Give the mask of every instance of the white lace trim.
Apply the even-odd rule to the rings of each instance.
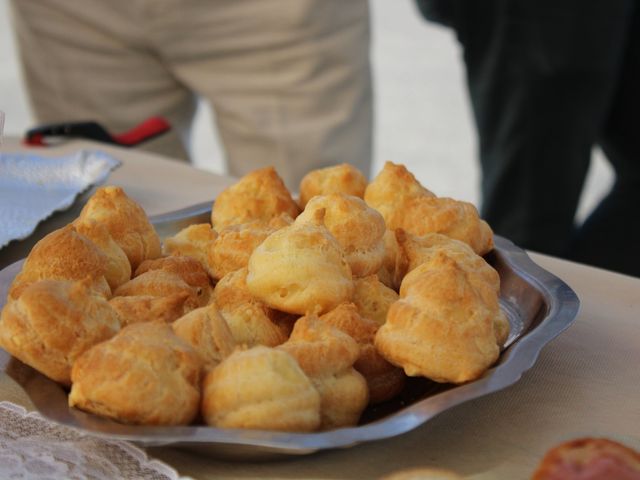
[[[28,412],[22,407],[6,401],[0,403],[0,479],[25,479],[54,480],[63,479],[76,480],[107,480],[122,479],[177,480],[183,478],[172,468],[166,464],[154,459],[149,459],[144,451],[127,442],[97,438],[51,422],[35,412]]]

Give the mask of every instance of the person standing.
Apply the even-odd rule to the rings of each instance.
[[[640,59],[640,12],[637,0],[482,0],[417,0],[418,7],[425,17],[453,28],[462,47],[470,98],[479,140],[479,154],[482,170],[482,215],[498,233],[526,248],[633,275],[640,276],[640,223],[637,219],[640,206]],[[591,157],[592,148],[599,144],[614,169],[616,177],[612,189],[582,225],[576,225],[575,216]]]
[[[369,175],[372,152],[372,87],[369,54],[370,38],[368,0],[92,0],[11,0],[11,4],[20,58],[32,108],[38,123],[93,120],[116,132],[127,130],[151,116],[164,116],[173,126],[172,132],[141,147],[180,159],[188,159],[188,144],[198,97],[206,100],[213,109],[231,175],[240,176],[265,165],[274,165],[289,187],[297,189],[301,177],[311,169],[347,162]]]

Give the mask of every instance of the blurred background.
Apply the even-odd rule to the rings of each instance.
[[[372,56],[374,71],[376,111],[374,173],[378,171],[386,160],[405,164],[425,186],[440,195],[479,203],[479,170],[476,158],[476,143],[458,44],[450,31],[422,20],[411,0],[371,0],[373,37]],[[0,0],[0,110],[5,112],[5,135],[21,135],[33,124],[20,74],[10,22],[7,0]],[[223,157],[212,121],[212,114],[205,105],[200,105],[193,140],[192,155],[197,167],[224,174]],[[610,187],[613,172],[596,150],[578,215],[583,218]]]

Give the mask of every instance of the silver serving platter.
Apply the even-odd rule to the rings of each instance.
[[[221,429],[200,425],[173,427],[132,426],[122,424],[68,407],[66,389],[0,349],[0,367],[22,387],[40,413],[51,420],[97,436],[131,441],[143,446],[174,446],[224,458],[245,460],[309,454],[320,450],[350,447],[360,443],[380,440],[400,435],[422,425],[440,413],[461,403],[502,389],[517,382],[526,370],[533,366],[542,348],[571,324],[579,311],[579,298],[566,283],[534,263],[525,252],[508,240],[498,236],[494,239],[497,247],[484,258],[499,272],[501,279],[501,306],[509,318],[511,333],[498,362],[478,380],[461,385],[440,384],[424,379],[409,379],[405,390],[396,399],[366,410],[358,426],[317,433],[286,433],[253,430]],[[211,201],[175,212],[151,218],[159,234],[164,239],[190,224],[207,222],[210,217]],[[23,264],[19,260],[0,271],[0,308],[5,304],[8,286]]]

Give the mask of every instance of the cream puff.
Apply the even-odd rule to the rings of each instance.
[[[402,367],[408,376],[423,376],[438,382],[462,383],[477,379],[499,358],[499,334],[496,330],[497,316],[504,315],[500,310],[498,302],[487,304],[473,276],[454,260],[441,252],[436,255],[430,264],[424,264],[411,271],[403,280],[400,291],[400,299],[390,307],[385,324],[380,327],[375,338],[376,347],[383,357],[393,364]]]
[[[357,342],[349,335],[321,320],[315,315],[309,315],[298,319],[288,340],[277,348],[286,352],[295,358],[302,369],[309,377],[320,394],[321,402],[320,412],[321,416],[321,429],[325,430],[356,425],[369,400],[369,393],[367,383],[363,376],[352,367],[358,359],[360,352]]]
[[[106,298],[111,297],[111,289],[106,278],[110,262],[106,255],[93,242],[83,235],[79,234],[76,228],[71,224],[50,233],[37,242],[28,255],[20,271],[11,284],[8,295],[8,299],[16,299],[29,284],[45,279],[79,281],[89,277],[89,282],[92,288]]]
[[[134,271],[143,260],[156,258],[161,255],[161,242],[155,230],[141,206],[126,195],[122,188],[114,186],[99,187],[95,193],[91,196],[81,211],[78,221],[82,222],[93,220],[105,226],[116,243],[120,246],[127,256]]]
[[[178,294],[186,297],[182,300],[183,314],[206,304],[201,301],[202,296],[198,288],[192,286],[187,283],[177,274],[163,270],[150,270],[139,275],[128,282],[120,286],[114,293],[114,297],[123,296],[134,297],[144,296],[163,297],[167,297]]]
[[[409,199],[425,197],[435,197],[435,194],[423,186],[407,168],[403,165],[387,161],[382,169],[374,179],[370,182],[365,191],[364,198],[365,202],[371,207],[380,212],[387,223],[388,228],[395,228],[390,225],[390,221],[398,212],[398,207]]]
[[[363,198],[367,184],[367,180],[363,174],[355,167],[346,163],[337,165],[313,170],[305,175],[300,184],[299,194],[300,196],[299,203],[303,210],[309,200],[315,196],[339,193]]]
[[[214,228],[218,232],[226,226],[245,223],[256,220],[268,221],[284,212],[294,219],[299,213],[299,207],[292,198],[284,183],[273,167],[267,167],[249,173],[241,178],[238,182],[227,188],[217,197],[212,208],[211,221]]]
[[[94,220],[88,219],[83,221],[78,220],[73,223],[77,232],[92,241],[105,256],[107,260],[105,272],[105,277],[110,286],[111,290],[115,290],[118,286],[130,280],[132,273],[131,265],[125,253],[122,249],[115,241],[105,226]]]
[[[351,298],[354,289],[351,270],[341,246],[324,226],[305,223],[294,224],[270,234],[253,252],[249,260],[246,281],[247,288],[252,294],[272,308],[294,314],[303,315],[307,312],[318,311],[322,313],[330,310],[339,304]]]
[[[236,345],[235,341],[227,323],[218,310],[214,303],[194,310],[183,316],[172,324],[172,328],[177,335],[192,346],[201,356],[207,369],[213,368],[232,353]]]
[[[284,351],[262,346],[257,346],[247,350],[237,350],[207,374],[203,383],[202,415],[208,425],[220,428],[239,428],[293,432],[312,432],[320,426],[320,396],[310,380],[293,357]]]
[[[465,243],[440,234],[428,234],[418,237],[400,229],[395,232],[401,251],[401,265],[400,270],[405,273],[409,272],[423,265],[422,269],[429,269],[432,262],[438,264],[440,260],[438,255],[444,255],[453,260],[468,273],[468,279],[480,295],[485,303],[493,310],[499,310],[500,280],[498,272],[482,257],[478,255]],[[498,344],[503,345],[508,337],[510,326],[506,316],[501,312],[494,317]]]
[[[187,256],[168,256],[142,262],[135,271],[134,279],[148,272],[160,270],[176,275],[197,292],[199,306],[207,305],[210,301],[213,288],[209,275],[204,265],[193,257]]]
[[[385,254],[383,238],[386,229],[384,220],[381,214],[369,206],[360,198],[342,194],[328,194],[314,197],[307,203],[305,210],[296,218],[295,223],[300,224],[308,223],[315,224],[317,220],[317,215],[320,210],[324,210],[323,224],[336,239],[344,251],[354,277],[362,277],[375,273],[381,268]]]
[[[211,243],[208,252],[207,262],[212,276],[217,280],[234,271],[247,266],[249,258],[254,249],[272,233],[285,226],[290,225],[293,221],[288,215],[282,214],[266,222],[261,220],[257,220],[246,223],[228,226],[221,230],[216,240]]]
[[[120,323],[118,315],[105,299],[91,288],[91,278],[82,281],[44,280],[33,283],[26,287],[18,299],[10,302],[3,309],[0,318],[0,345],[10,354],[54,380],[65,385],[71,384],[71,367],[80,355],[94,345],[110,338],[120,330]]]
[[[385,323],[387,314],[390,307],[399,297],[395,290],[388,287],[381,282],[376,275],[371,275],[366,277],[354,280],[354,292],[352,300],[362,317],[372,320],[379,326]]]
[[[274,310],[250,293],[246,285],[247,269],[244,268],[228,274],[219,281],[214,290],[214,302],[227,323],[234,339],[237,344],[251,347],[259,345],[274,346],[281,344],[288,338],[288,330],[285,323],[278,322],[282,317],[281,313]]]
[[[217,237],[217,232],[207,223],[201,223],[188,226],[172,236],[164,239],[163,244],[163,251],[165,255],[180,256],[186,256],[194,258],[208,269],[208,256],[210,247]]]
[[[71,374],[72,386],[69,396],[69,406],[74,407],[124,423],[142,425],[186,425],[192,422],[198,413],[201,395],[200,384],[203,366],[202,359],[188,344],[174,334],[170,325],[159,322],[147,322],[129,325],[108,341],[103,342],[84,352],[74,363]]]
[[[376,350],[374,344],[375,335],[379,327],[377,323],[361,316],[355,304],[351,303],[345,303],[340,305],[333,310],[321,316],[320,320],[336,328],[352,337],[357,343],[360,349],[359,357],[354,364],[354,368],[365,378],[369,391],[369,403],[374,404],[383,402],[392,398],[399,394],[404,386],[406,377],[401,369],[387,362]]]
[[[133,323],[155,321],[170,323],[183,316],[185,312],[191,309],[184,303],[190,300],[190,294],[184,290],[164,296],[143,295],[121,296],[112,297],[108,302],[112,307],[117,312],[121,325],[125,326]]]

